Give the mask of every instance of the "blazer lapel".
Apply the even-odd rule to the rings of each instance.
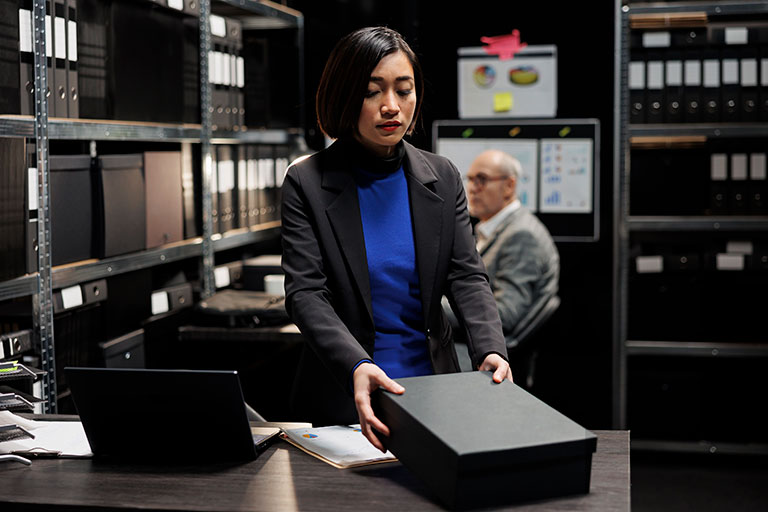
[[[430,317],[430,305],[435,292],[436,264],[439,258],[442,228],[442,212],[444,203],[443,199],[426,186],[437,181],[437,177],[427,163],[414,147],[405,142],[406,152],[408,160],[408,186],[418,273],[420,282],[421,298],[424,316],[426,323]]]
[[[340,251],[344,256],[346,263],[352,274],[356,285],[363,299],[372,323],[373,320],[370,284],[364,238],[358,198],[357,185],[346,163],[337,161],[323,174],[322,187],[329,190],[338,191],[338,195],[329,204],[325,210],[337,240]]]

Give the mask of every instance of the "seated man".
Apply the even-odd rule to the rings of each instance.
[[[501,151],[488,149],[476,157],[467,173],[469,213],[479,221],[475,228],[478,250],[485,264],[499,312],[505,336],[509,343],[522,328],[526,326],[544,304],[558,291],[559,269],[559,253],[547,229],[534,214],[520,203],[516,195],[516,185],[522,170],[519,160]]]

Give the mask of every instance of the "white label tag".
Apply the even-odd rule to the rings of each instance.
[[[215,50],[213,55],[214,69],[214,77],[213,84],[223,84],[223,54]]]
[[[276,169],[275,173],[276,181],[276,186],[281,187],[283,183],[284,179],[289,163],[288,158],[278,158],[276,161]]]
[[[244,58],[239,56],[236,59],[237,77],[236,84],[238,88],[244,88],[245,83]]]
[[[678,86],[682,85],[682,61],[666,61],[666,82],[667,86]]]
[[[727,154],[711,154],[711,179],[714,181],[723,181],[727,179]]]
[[[238,172],[238,190],[243,191],[247,190],[247,165],[246,160],[240,159],[237,166]]]
[[[747,154],[731,154],[731,179],[735,181],[742,181],[747,179]]]
[[[226,37],[226,23],[225,18],[215,15],[210,15],[210,31],[212,35],[219,37]]]
[[[79,306],[83,304],[83,300],[81,287],[78,285],[67,288],[61,289],[62,303],[64,309],[68,309]]]
[[[247,182],[247,186],[248,190],[258,190],[258,162],[252,158],[247,161],[247,175],[248,173]]]
[[[641,61],[631,62],[629,66],[629,85],[630,89],[636,90],[645,88],[645,63]]]
[[[670,32],[664,31],[662,32],[644,32],[642,39],[642,46],[646,48],[669,47],[671,43],[671,37]]]
[[[716,255],[716,266],[717,270],[737,271],[744,269],[744,256],[741,254],[734,254],[720,253]]]
[[[212,160],[211,173],[210,188],[212,193],[218,193],[218,163],[216,160]]]
[[[741,59],[740,73],[741,85],[747,87],[752,87],[757,86],[758,79],[757,78],[757,59]]]
[[[258,160],[258,184],[257,186],[259,190],[264,190],[267,186],[267,159],[262,158]]]
[[[767,172],[766,169],[766,153],[755,153],[750,155],[750,179],[755,180],[765,180]]]
[[[720,64],[718,60],[704,60],[703,63],[703,83],[704,87],[720,87]]]
[[[726,252],[732,254],[742,254],[751,255],[753,252],[753,246],[752,242],[748,241],[728,241],[726,245]]]
[[[51,19],[50,15],[46,15],[45,25],[46,35],[46,53],[47,57],[52,57],[53,53],[52,34],[52,26]]]
[[[183,10],[184,2],[184,0],[168,0],[168,6],[175,9],[179,10]]]
[[[739,84],[739,61],[736,59],[724,59],[722,62],[722,84]]]
[[[72,62],[77,62],[77,26],[76,22],[72,21],[68,21],[68,43],[67,47],[68,55],[68,59]]]
[[[768,87],[768,58],[761,59],[760,68],[761,68],[760,72],[761,80],[760,78],[761,86]]]
[[[30,211],[36,211],[38,208],[38,175],[37,168],[33,167],[28,168],[28,202]]]
[[[225,287],[230,285],[230,278],[229,267],[224,266],[214,268],[214,276],[215,284],[216,288],[220,288]]]
[[[221,57],[223,61],[222,76],[223,82],[222,80],[223,85],[228,86],[231,84],[231,58],[228,54],[220,53]]]
[[[638,256],[636,259],[636,271],[639,273],[659,273],[663,271],[663,257],[659,255],[655,255],[653,256]]]
[[[686,60],[684,63],[684,84],[687,86],[701,86],[701,61],[695,60]]]
[[[647,78],[647,89],[661,89],[663,86],[663,61],[648,61]]]
[[[726,27],[725,30],[725,42],[727,45],[740,44],[747,44],[748,40],[748,31],[746,27]]]
[[[66,59],[66,20],[61,17],[55,17],[55,55],[57,59]]]
[[[208,78],[210,83],[216,85],[215,61],[216,63],[215,56],[215,51],[208,51]]]
[[[18,12],[19,18],[19,48],[21,52],[33,52],[32,17],[32,12],[21,8]]]
[[[230,160],[218,162],[218,192],[226,192],[234,189],[234,162]]]
[[[265,184],[267,188],[273,188],[275,185],[275,160],[271,159],[266,159],[265,164],[265,169],[266,173],[265,180]]]
[[[151,298],[151,311],[152,315],[160,314],[169,311],[169,305],[168,292],[163,291],[152,293]]]

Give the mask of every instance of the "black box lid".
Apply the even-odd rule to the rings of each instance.
[[[465,372],[461,373],[395,379],[407,389],[402,396],[382,391],[374,402],[378,418],[390,418],[392,409],[399,409],[398,413],[407,415],[446,447],[460,471],[468,471],[557,459],[566,457],[591,455],[596,449],[597,436],[516,385],[506,380],[499,384],[493,382],[489,372]],[[408,435],[393,430],[394,435]],[[380,416],[379,409],[384,409],[384,414]]]

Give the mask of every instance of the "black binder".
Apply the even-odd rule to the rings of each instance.
[[[102,222],[99,232],[100,238],[99,257],[108,257],[146,249],[146,231],[145,186],[143,164],[143,157],[140,153],[129,155],[103,155],[98,158],[99,168],[99,200],[101,213],[98,217]]]
[[[227,107],[225,110],[229,117],[227,123],[233,130],[240,130],[244,124],[244,101],[243,97],[244,75],[244,64],[239,73],[239,62],[238,57],[241,55],[243,43],[242,32],[242,25],[237,19],[227,19],[227,53],[223,58],[228,59],[228,63],[225,67],[229,72],[229,76],[225,79],[229,83]]]
[[[259,192],[258,181],[258,154],[255,146],[251,145],[244,146],[246,153],[247,188],[248,190],[248,225],[253,226],[261,223],[261,196]]]
[[[706,122],[719,122],[721,119],[721,62],[719,58],[719,53],[715,50],[707,50],[703,52],[702,73],[702,82],[703,86],[701,96],[703,109],[701,115],[700,120]]]
[[[211,214],[212,222],[211,233],[213,234],[221,232],[220,227],[219,192],[218,194],[218,152],[215,146],[211,146],[211,167],[210,186],[209,186],[211,198]]]
[[[181,145],[181,166],[184,227],[184,236],[186,239],[193,238],[200,235],[200,208],[201,202],[199,198],[200,194],[199,179],[195,178],[200,176],[200,172],[195,172],[196,164],[199,160],[199,152],[194,151],[192,144],[184,141]],[[194,157],[197,153],[198,157]]]
[[[722,51],[721,66],[721,71],[722,75],[721,80],[721,120],[724,122],[735,122],[740,120],[741,105],[740,90],[740,63],[739,61],[740,49],[727,47]]]
[[[93,243],[93,221],[94,215],[92,189],[91,158],[87,155],[51,155],[49,159],[50,179],[50,211],[51,257],[52,264],[57,265],[94,258]]]
[[[108,64],[107,26],[110,2],[99,0],[78,0],[77,46],[78,54],[79,115],[84,118],[109,119],[109,109],[107,98]]]
[[[54,81],[54,85],[51,89],[53,92],[49,106],[54,117],[64,118],[68,117],[67,65],[67,54],[66,13],[66,5],[65,0],[55,0],[54,3],[53,33],[52,37],[54,46],[53,51]]]
[[[145,368],[144,333],[143,328],[98,344],[101,351],[104,367],[109,368]]]
[[[218,183],[217,187],[218,195],[219,228],[222,233],[232,230],[235,225],[235,213],[233,200],[235,179],[235,162],[233,159],[231,147],[226,145],[216,147],[218,155],[217,159],[218,163],[217,173]]]
[[[211,50],[209,54],[209,82],[213,86],[211,94],[211,122],[213,130],[224,130],[229,129],[229,118],[225,111],[228,101],[227,70],[229,61],[225,59],[227,48],[227,28],[228,20],[220,16],[212,15],[210,19],[211,35]]]
[[[184,34],[183,47],[183,121],[187,123],[200,123],[200,88],[199,65],[199,18],[186,16],[183,21],[183,30]],[[196,0],[185,0],[185,10],[190,2],[197,8],[197,13],[199,17],[199,7]]]
[[[246,146],[240,145],[232,146],[233,158],[236,162],[237,169],[236,178],[236,183],[237,199],[236,210],[237,214],[236,227],[241,228],[245,228],[249,227],[248,181],[247,162],[247,150]]]
[[[665,107],[664,120],[668,123],[680,123],[683,119],[683,68],[682,53],[675,51],[669,51],[665,63]]]
[[[77,44],[77,0],[67,0],[66,7],[66,51],[67,89],[67,110],[69,118],[79,118],[79,105],[78,64],[77,57],[78,53]]]
[[[647,107],[646,122],[651,123],[658,123],[663,122],[665,101],[664,94],[664,65],[662,52],[658,51],[648,51],[646,54],[646,100]]]
[[[760,121],[768,121],[768,62],[768,35],[768,27],[761,27],[757,29],[758,33],[759,41],[760,75],[759,82],[759,112],[758,116]]]
[[[750,200],[749,209],[751,214],[759,215],[768,213],[768,187],[766,163],[766,153],[754,153],[750,155],[750,160],[749,165],[750,171],[749,192]]]
[[[683,61],[683,71],[682,114],[684,122],[698,122],[701,110],[701,100],[700,93],[702,72],[701,67],[701,50],[707,46],[707,31],[706,27],[673,30],[671,38],[674,51],[679,52]]]
[[[0,82],[0,114],[21,114],[21,104],[25,90],[20,80],[22,48],[30,48],[32,43],[26,39],[22,42],[20,35],[20,29],[21,7],[18,0],[0,0],[0,41],[0,74],[3,78]],[[28,31],[25,35],[29,37]],[[28,50],[23,53],[30,53]]]
[[[711,155],[710,176],[710,214],[717,215],[727,213],[728,201],[727,179],[728,175],[728,155],[720,153]]]
[[[748,209],[749,199],[747,177],[748,179],[748,155],[744,153],[735,153],[730,155],[730,176],[729,183],[728,214],[744,215]]]
[[[25,164],[25,138],[0,138],[0,281],[17,277],[24,274],[27,266],[26,241],[27,207],[27,170]]]

